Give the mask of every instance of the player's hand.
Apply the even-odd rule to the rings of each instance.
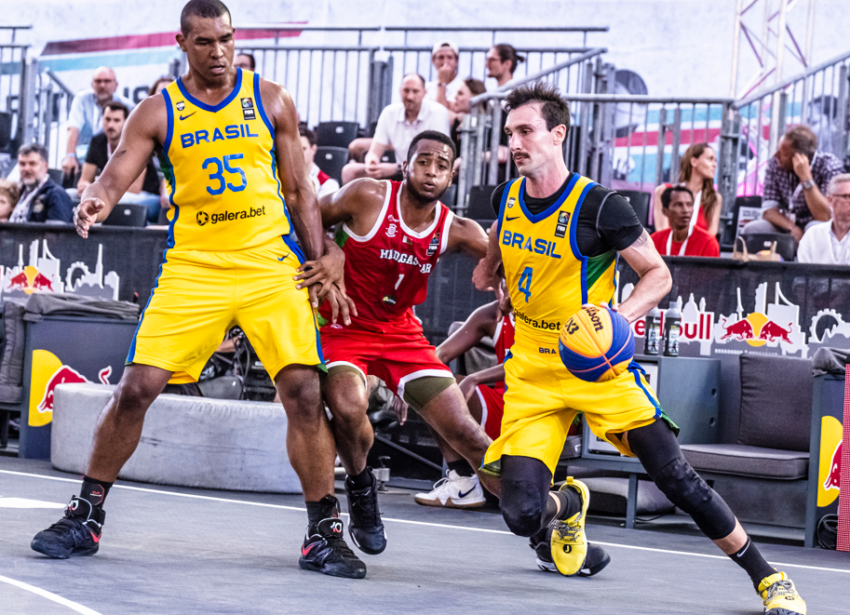
[[[507,290],[506,281],[502,278],[499,284],[495,290],[496,297],[499,303],[499,309],[501,313],[501,318],[505,315],[510,314],[513,310],[511,298]]]
[[[365,171],[368,176],[374,179],[383,179],[382,171],[381,167],[379,163],[373,160],[369,160],[366,164]]]
[[[342,282],[333,285],[323,299],[329,303],[331,307],[331,318],[332,324],[337,324],[340,318],[345,325],[351,325],[350,315],[358,316],[355,304],[345,291],[344,285]]]
[[[468,402],[474,393],[477,387],[477,382],[472,376],[468,376],[459,383],[460,390],[463,395],[466,402]]]
[[[808,157],[803,154],[797,152],[793,154],[792,159],[793,169],[798,178],[802,182],[804,182],[812,179],[812,175],[810,163]]]
[[[502,278],[495,272],[491,272],[487,262],[486,258],[482,258],[476,266],[472,275],[472,281],[478,291],[495,291],[499,286]]]
[[[395,394],[392,401],[392,408],[397,418],[399,425],[403,425],[406,421],[408,412],[408,404],[404,400],[400,398]]]
[[[307,261],[300,266],[294,279],[298,283],[295,288],[299,289],[309,287],[312,307],[318,308],[319,300],[327,295],[333,284],[341,282],[344,275],[344,254],[340,248],[330,250],[324,255],[313,261]]]
[[[83,200],[74,210],[74,224],[79,235],[84,238],[88,238],[88,229],[96,222],[98,214],[104,209],[105,204],[101,199],[90,197]]]

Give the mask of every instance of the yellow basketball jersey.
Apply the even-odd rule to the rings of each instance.
[[[615,292],[616,254],[613,250],[591,259],[579,253],[576,237],[578,218],[585,196],[596,184],[586,177],[573,174],[561,198],[549,208],[536,215],[530,213],[525,204],[525,178],[519,178],[506,186],[501,201],[498,230],[500,247],[507,286],[515,312],[517,340],[530,337],[547,344],[549,349],[557,349],[557,341],[561,325],[587,302],[596,304],[613,301]]]
[[[167,106],[168,134],[162,149],[170,172],[170,199],[173,206],[169,212],[170,228],[169,247],[206,251],[228,251],[248,249],[266,244],[275,238],[288,235],[292,228],[278,178],[274,147],[274,130],[264,110],[260,92],[259,75],[238,69],[236,84],[230,95],[216,106],[208,105],[189,94],[180,78],[162,91]]]

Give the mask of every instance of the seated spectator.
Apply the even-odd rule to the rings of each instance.
[[[384,108],[379,117],[374,137],[370,139],[355,139],[349,146],[350,156],[356,161],[358,153],[367,150],[364,162],[350,161],[342,170],[342,184],[358,178],[369,177],[376,179],[391,178],[401,180],[401,161],[406,160],[410,144],[416,135],[427,130],[435,130],[449,135],[450,131],[448,109],[425,98],[425,81],[420,75],[413,73],[403,77],[400,90],[401,102],[391,104]],[[397,163],[382,163],[381,158],[387,149],[394,149]]]
[[[653,233],[651,237],[660,255],[677,256],[690,256],[719,257],[719,246],[715,237],[699,227],[691,224],[694,213],[694,196],[691,190],[683,186],[673,186],[665,189],[661,195],[662,213],[668,220],[669,225],[666,229]]]
[[[748,223],[742,230],[742,234],[781,232],[790,232],[799,243],[808,226],[830,220],[830,206],[824,194],[831,179],[844,172],[843,164],[835,155],[817,150],[817,137],[808,127],[800,125],[793,128],[784,135],[774,156],[768,162],[765,174],[762,207],[762,219]]]
[[[241,52],[236,55],[233,64],[234,66],[240,68],[254,72],[256,64],[255,59],[253,55],[248,53]]]
[[[488,52],[486,56],[486,64],[488,72],[488,77],[496,79],[498,88],[503,86],[514,78],[514,74],[517,68],[518,64],[525,61],[524,57],[519,56],[516,49],[511,44],[495,44]]]
[[[128,108],[116,100],[106,104],[102,120],[103,131],[94,136],[89,147],[75,194],[71,193],[71,196],[82,195],[83,191],[100,175],[114,152],[118,148],[126,119],[129,114]],[[148,162],[146,169],[131,185],[119,201],[125,204],[144,204],[148,210],[147,218],[149,223],[156,223],[159,218],[161,185],[152,157]]]
[[[0,222],[8,222],[18,200],[20,193],[18,185],[11,181],[0,179]]]
[[[458,76],[458,67],[459,49],[455,43],[445,40],[435,44],[432,50],[432,63],[437,72],[437,79],[428,83],[426,88],[429,99],[438,103],[452,111],[457,92],[463,82]]]
[[[718,235],[720,214],[722,207],[722,197],[714,188],[714,181],[717,162],[715,151],[706,143],[691,145],[680,160],[679,185],[686,187],[694,194],[694,215],[691,219],[691,228],[698,227],[706,231],[712,236]],[[672,184],[663,184],[656,189],[653,204],[653,224],[657,231],[669,228],[668,218],[662,213],[661,193]]]
[[[482,426],[489,437],[495,440],[500,434],[504,407],[505,375],[504,364],[505,356],[513,344],[514,336],[514,324],[512,316],[502,313],[498,301],[494,301],[475,310],[463,324],[436,349],[439,360],[447,364],[475,346],[485,337],[491,337],[495,346],[497,365],[463,377],[459,384],[473,418]],[[447,477],[437,483],[431,492],[415,494],[415,501],[422,505],[455,508],[470,508],[483,506],[486,500],[476,475],[469,463],[435,432],[430,430],[447,462],[448,471]]]
[[[66,176],[75,176],[79,169],[79,159],[84,159],[90,142],[93,136],[101,131],[103,109],[108,102],[115,101],[121,102],[131,111],[135,105],[131,101],[116,93],[118,84],[114,71],[108,67],[101,67],[95,70],[90,88],[83,90],[76,94],[72,102],[68,120],[66,154],[61,166]]]
[[[164,89],[171,83],[175,81],[173,77],[169,75],[165,75],[158,78],[152,85],[148,92],[148,96],[152,96],[160,93]]]
[[[48,152],[42,145],[34,143],[21,146],[18,152],[18,164],[22,186],[20,196],[10,217],[10,223],[57,221],[69,223],[73,222],[73,209],[70,197],[63,188],[50,179],[48,171]]]
[[[318,197],[338,191],[340,187],[337,181],[326,174],[315,164],[314,160],[317,149],[317,141],[315,132],[301,125],[299,129],[306,167],[309,171],[309,175],[312,181]]]
[[[844,173],[834,176],[830,181],[827,188],[827,198],[832,211],[832,220],[828,223],[817,224],[807,229],[801,239],[797,255],[798,262],[839,265],[850,265],[850,216],[850,174]]]

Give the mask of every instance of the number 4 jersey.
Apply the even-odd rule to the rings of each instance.
[[[274,130],[262,104],[259,75],[238,69],[234,90],[218,105],[209,105],[193,97],[179,78],[162,91],[167,107],[168,131],[163,148],[166,166],[170,168],[170,199],[173,206],[168,215],[171,225],[170,247],[182,249],[219,252],[250,249],[264,245],[291,232],[289,216],[278,180],[274,146]]]

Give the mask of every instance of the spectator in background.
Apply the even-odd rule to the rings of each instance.
[[[722,207],[722,196],[714,189],[714,181],[717,164],[716,153],[707,143],[691,145],[680,160],[679,185],[689,189],[694,196],[694,214],[691,219],[691,229],[698,227],[714,236],[718,235],[720,214]],[[669,218],[663,214],[661,195],[671,184],[663,184],[656,189],[653,204],[653,222],[655,229],[659,231],[669,228]]]
[[[314,161],[317,148],[317,140],[315,132],[309,129],[302,124],[299,129],[306,167],[309,169],[309,175],[319,198],[325,195],[337,191],[340,187],[337,181],[326,174],[316,165]]]
[[[519,63],[524,62],[524,58],[518,55],[517,51],[511,44],[495,44],[488,52],[486,56],[486,64],[488,72],[488,77],[496,79],[498,88],[503,86],[514,78],[514,74]]]
[[[376,179],[385,179],[389,178],[401,180],[401,161],[406,160],[410,144],[416,135],[427,130],[435,130],[449,136],[450,130],[448,110],[443,106],[425,98],[425,81],[419,74],[411,73],[403,77],[400,90],[401,102],[391,104],[384,108],[379,117],[374,137],[370,140],[356,139],[349,145],[349,151],[353,158],[356,151],[361,150],[368,144],[368,149],[364,163],[350,162],[342,169],[342,184],[358,178],[369,177]],[[397,163],[384,163],[380,160],[387,149],[394,149]]]
[[[668,228],[653,233],[651,237],[659,253],[668,256],[692,256],[719,257],[719,246],[716,238],[698,226],[694,226],[690,223],[694,215],[694,196],[691,190],[684,186],[672,186],[665,189],[661,194],[662,212],[669,222]]]
[[[458,70],[459,48],[455,43],[445,40],[435,44],[432,50],[432,63],[437,72],[437,79],[428,83],[426,87],[428,98],[442,105],[450,110],[454,110],[454,105],[457,93],[463,82],[458,76]]]
[[[118,83],[113,69],[106,67],[101,67],[95,70],[90,88],[80,91],[73,99],[68,119],[66,155],[61,165],[65,175],[75,175],[79,169],[78,159],[85,157],[90,142],[93,136],[99,132],[102,124],[101,120],[104,106],[113,100],[121,102],[130,110],[135,106],[131,101],[116,93]]]
[[[103,115],[103,131],[93,137],[89,147],[76,190],[79,196],[100,175],[114,152],[118,147],[129,110],[122,103],[114,101],[106,104]],[[152,157],[148,162],[146,169],[133,183],[119,201],[123,204],[138,204],[146,206],[148,210],[147,218],[150,223],[156,223],[159,218],[161,185]]]
[[[256,64],[255,59],[253,55],[248,53],[240,52],[235,57],[233,65],[238,68],[255,72],[255,68]]]
[[[817,224],[806,230],[801,240],[797,254],[798,262],[838,265],[850,265],[850,174],[842,173],[832,177],[827,188],[827,199],[832,211],[832,221],[827,224]]]
[[[152,96],[160,93],[164,89],[171,83],[175,81],[173,77],[169,75],[165,75],[158,78],[152,85],[148,92],[148,96]]]
[[[800,125],[793,128],[784,135],[775,154],[768,162],[765,175],[762,205],[762,219],[748,223],[742,230],[742,234],[781,232],[790,232],[798,242],[811,225],[830,220],[830,205],[824,194],[831,179],[844,172],[843,164],[835,155],[817,150],[817,137],[808,127]]]
[[[70,197],[63,189],[50,178],[48,171],[48,152],[42,145],[34,143],[21,146],[18,152],[18,164],[22,186],[20,196],[10,217],[8,222],[34,222],[57,221],[71,223],[73,218],[73,209]]]
[[[18,200],[20,195],[20,189],[18,185],[11,181],[0,179],[0,222],[8,222]]]
[[[461,136],[460,129],[463,116],[471,112],[470,99],[486,92],[486,86],[482,81],[471,78],[464,79],[461,86],[458,90],[455,103],[455,111],[448,113],[452,119],[450,135],[455,143],[458,156],[455,160],[453,172],[457,174],[461,164]],[[500,169],[499,174],[500,182],[504,180],[505,167],[510,155],[507,136],[504,131],[504,124],[508,115],[503,112],[500,133],[499,157]],[[489,157],[489,151],[484,155]]]

